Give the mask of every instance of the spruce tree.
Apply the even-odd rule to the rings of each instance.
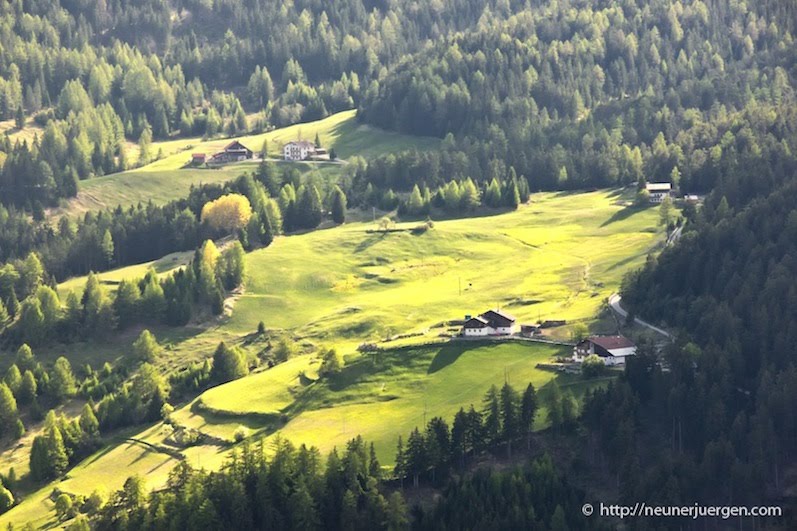
[[[375,450],[374,444],[375,443],[371,442],[369,448],[369,464],[368,468],[369,476],[380,481],[382,473],[381,466],[377,458]]]
[[[501,420],[499,396],[497,387],[493,384],[486,394],[483,401],[484,408],[483,412],[484,420],[484,435],[488,444],[495,444],[499,439],[501,435]]]
[[[396,476],[401,480],[401,487],[403,490],[403,478],[407,475],[406,462],[406,455],[404,450],[403,441],[401,436],[399,436],[398,439],[396,455],[395,457],[394,474]]]
[[[7,310],[9,314],[12,319],[18,315],[20,311],[20,304],[16,294],[15,290],[12,286],[10,294],[8,298],[7,306]]]
[[[536,414],[537,406],[537,400],[536,391],[532,383],[529,383],[522,396],[520,416],[520,428],[527,438],[527,449],[530,450],[531,442],[531,435],[533,428],[534,418]]]
[[[336,224],[340,224],[344,223],[346,218],[347,202],[346,196],[339,186],[336,185],[332,193],[331,217]]]
[[[501,410],[502,432],[502,437],[507,444],[507,449],[508,455],[511,459],[511,444],[513,439],[519,434],[520,428],[519,424],[518,397],[517,392],[506,382],[501,390]]]

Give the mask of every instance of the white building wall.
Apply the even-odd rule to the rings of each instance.
[[[306,147],[298,146],[294,144],[285,144],[283,151],[283,156],[285,160],[294,160],[292,161],[302,160],[306,159],[308,155],[308,150]]]
[[[669,196],[670,194],[666,192],[651,192],[650,195],[650,202],[653,203],[659,203],[663,202],[664,198]]]
[[[465,336],[486,336],[490,334],[493,329],[489,327],[482,328],[465,328],[464,331]]]

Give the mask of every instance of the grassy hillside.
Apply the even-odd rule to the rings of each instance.
[[[373,225],[359,223],[300,236],[278,239],[270,248],[249,255],[249,276],[246,293],[240,298],[228,327],[236,333],[251,332],[262,319],[268,328],[289,329],[308,340],[352,347],[366,340],[375,341],[392,334],[422,331],[439,323],[500,306],[525,322],[541,319],[584,319],[592,317],[629,268],[641,264],[650,248],[661,238],[655,209],[638,210],[620,205],[618,195],[602,192],[583,194],[537,194],[530,205],[508,214],[438,222],[433,229],[419,235],[412,231],[384,233],[372,231]],[[407,223],[397,227],[411,229],[417,224]],[[318,257],[323,257],[323,267],[319,267]]]
[[[417,223],[398,224],[407,232],[377,232],[373,223],[353,223],[334,228],[276,239],[270,247],[248,254],[246,290],[236,299],[232,316],[189,333],[164,327],[157,336],[173,344],[170,356],[159,363],[172,368],[211,354],[219,339],[232,340],[254,331],[262,320],[268,329],[287,331],[311,345],[337,346],[343,354],[352,352],[360,343],[382,341],[388,336],[410,333],[424,333],[416,341],[428,341],[447,329],[436,325],[499,306],[525,322],[549,319],[590,320],[601,307],[605,298],[618,288],[624,273],[642,263],[650,249],[663,239],[656,208],[642,209],[624,206],[626,199],[618,191],[580,194],[534,194],[532,202],[515,212],[439,222],[423,235],[412,232]],[[180,265],[189,257],[185,252],[150,263],[107,272],[100,276],[110,285],[124,278],[139,278],[151,265],[161,272]],[[61,293],[83,287],[85,276],[59,285]],[[392,341],[384,344],[392,348],[403,341]]]
[[[80,214],[91,210],[150,201],[160,204],[185,196],[192,185],[226,182],[256,167],[256,163],[246,162],[228,165],[220,169],[183,168],[193,152],[216,153],[233,139],[220,139],[204,141],[200,138],[155,143],[152,148],[154,155],[161,149],[165,157],[141,168],[80,182],[78,196],[68,202],[65,208],[55,209],[54,214]],[[410,136],[386,131],[357,123],[354,110],[339,113],[315,122],[300,124],[264,133],[236,138],[257,153],[262,147],[264,139],[268,140],[270,154],[276,158],[283,143],[300,138],[313,140],[317,133],[324,147],[335,149],[340,159],[344,160],[355,155],[369,157],[410,148],[431,149],[439,143],[438,139]],[[306,171],[312,167],[326,172],[335,173],[341,169],[341,164],[292,164]]]
[[[217,422],[227,416],[228,425],[237,426],[236,417],[271,409],[281,412],[288,423],[279,428],[278,434],[299,443],[311,444],[327,451],[358,434],[375,443],[378,454],[384,465],[393,463],[396,439],[399,434],[404,435],[433,416],[441,416],[449,422],[460,407],[473,404],[478,408],[485,392],[494,384],[500,386],[506,378],[519,388],[531,382],[540,389],[554,378],[554,374],[536,368],[536,364],[566,352],[567,348],[526,342],[494,343],[459,341],[443,345],[400,348],[371,356],[355,357],[339,376],[316,383],[301,378],[295,370],[280,373],[270,371],[210,390],[201,397],[202,405],[212,411],[216,426],[207,425],[203,428],[224,438]],[[178,421],[185,419],[195,424],[203,415],[194,409],[189,415],[185,409],[175,416]],[[579,397],[586,383],[580,381],[564,383]],[[541,413],[538,428],[545,426],[545,414]],[[275,424],[266,424],[266,433]]]
[[[374,441],[383,464],[392,462],[396,437],[435,415],[450,418],[461,405],[478,404],[491,383],[501,384],[507,376],[518,388],[530,381],[542,389],[556,375],[536,369],[536,364],[562,352],[558,347],[520,342],[497,344],[462,342],[445,344],[439,334],[457,330],[442,323],[499,305],[523,322],[557,318],[592,323],[606,296],[617,289],[624,273],[640,265],[663,238],[656,208],[640,209],[626,206],[628,198],[617,192],[602,191],[583,194],[535,194],[529,204],[514,212],[438,222],[427,232],[412,231],[416,223],[398,224],[399,232],[375,232],[373,223],[356,223],[277,239],[272,246],[248,254],[246,292],[236,299],[232,316],[189,329],[165,329],[155,331],[169,346],[157,363],[165,373],[211,355],[219,340],[242,345],[253,355],[279,336],[290,335],[303,353],[285,363],[210,390],[172,414],[177,424],[201,430],[217,441],[180,451],[193,466],[218,467],[230,452],[229,445],[238,426],[246,426],[254,440],[280,435],[327,450],[358,434]],[[157,424],[132,437],[142,442],[123,441],[100,452],[73,470],[59,488],[87,495],[98,481],[109,491],[119,487],[130,473],[146,474],[149,486],[158,487],[177,460],[161,450],[171,428]],[[0,526],[33,518],[46,523],[52,484],[0,518]],[[331,380],[317,380],[317,347],[334,346],[347,358],[344,372]],[[97,361],[118,356],[118,348],[80,347]],[[357,344],[375,341],[386,351],[376,356],[356,354]],[[559,377],[561,385],[580,395],[588,384],[575,377]],[[139,275],[146,266],[110,272],[105,281]],[[263,320],[269,337],[251,344],[245,340]],[[385,341],[386,335],[420,334],[407,339]],[[172,267],[172,260],[154,266]]]

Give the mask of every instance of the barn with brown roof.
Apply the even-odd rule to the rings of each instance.
[[[592,355],[596,355],[600,357],[607,366],[614,365],[624,365],[626,357],[631,356],[636,354],[636,345],[629,339],[620,335],[612,336],[591,336],[581,341],[575,346],[573,356],[573,361],[578,362],[582,362],[585,357]]]

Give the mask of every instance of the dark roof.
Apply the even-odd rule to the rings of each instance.
[[[483,328],[489,325],[487,320],[481,317],[472,317],[465,322],[464,328]]]
[[[237,150],[241,150],[252,151],[240,142],[236,140],[237,141],[233,141],[226,146],[225,146],[223,150],[225,151],[229,151],[234,149]]]
[[[489,310],[480,316],[488,321],[493,326],[497,324],[499,326],[506,325],[510,325],[515,322],[515,318],[512,316],[499,310]]]
[[[607,350],[612,350],[632,347],[636,346],[633,342],[624,336],[617,335],[615,336],[591,336],[587,340]]]

